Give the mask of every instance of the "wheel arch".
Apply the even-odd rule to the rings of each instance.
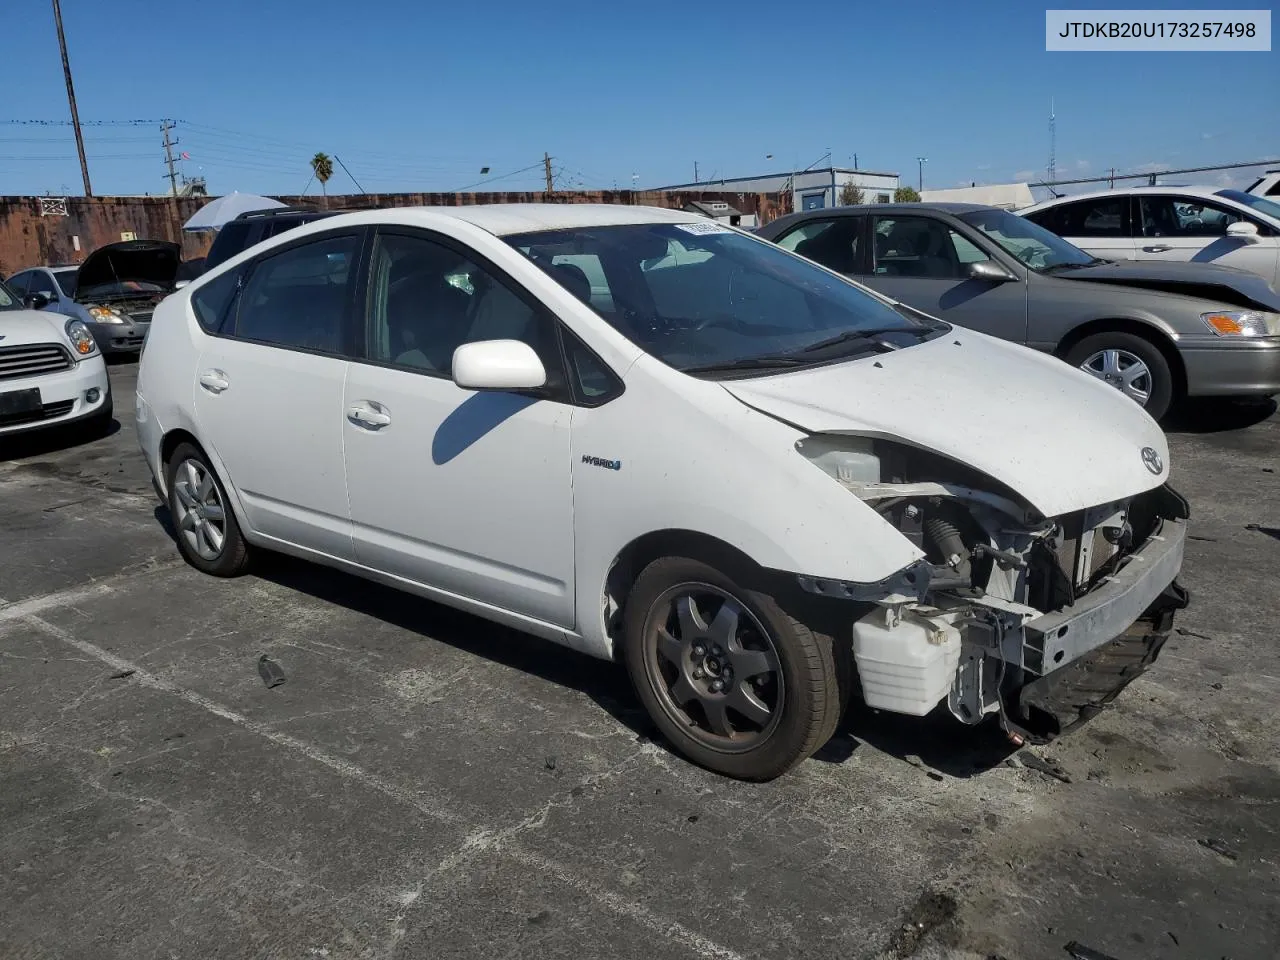
[[[1090,320],[1075,327],[1065,334],[1054,349],[1053,354],[1064,362],[1071,349],[1088,337],[1101,333],[1120,332],[1143,338],[1162,353],[1174,377],[1174,397],[1185,396],[1187,387],[1187,375],[1184,362],[1173,341],[1165,330],[1152,322],[1130,317],[1114,317]]]
[[[183,427],[175,427],[165,432],[161,440],[160,449],[160,476],[156,479],[162,488],[160,492],[167,500],[169,493],[167,480],[169,460],[180,445],[184,443],[190,443],[204,456],[217,475],[220,481],[236,520],[246,540],[252,540],[255,534],[246,522],[246,513],[237,491],[228,474],[224,464],[213,450],[201,442],[195,434]]]
[[[609,565],[602,588],[599,609],[604,621],[603,633],[615,660],[621,635],[623,613],[633,586],[643,569],[658,558],[674,556],[699,560],[735,578],[745,578],[744,585],[774,595],[780,604],[788,606],[802,602],[802,593],[794,575],[762,566],[743,550],[714,535],[686,528],[667,528],[648,532],[634,538],[616,553]]]

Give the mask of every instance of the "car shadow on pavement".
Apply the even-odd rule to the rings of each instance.
[[[863,745],[894,757],[931,775],[943,775],[955,778],[966,778],[984,773],[1000,765],[1018,749],[1008,739],[993,717],[972,727],[953,718],[944,706],[923,717],[915,717],[875,710],[866,705],[856,697],[847,710],[833,738],[815,755],[818,760],[840,763]]]
[[[41,430],[8,438],[0,438],[0,462],[13,461],[43,456],[87,445],[114,435],[122,429],[119,420],[113,419],[108,430],[91,436],[82,426],[75,424]]]
[[[639,703],[621,663],[611,663],[406,592],[378,584],[347,573],[281,554],[258,552],[252,572],[254,576],[392,624],[417,635],[583,693],[637,737],[672,752]],[[1003,763],[1015,750],[996,723],[988,721],[973,727],[958,722],[943,707],[920,719],[866,708],[856,692],[832,739],[815,753],[814,760],[842,764],[862,745],[897,758],[931,775],[965,778],[985,772]],[[177,536],[166,505],[157,505],[153,514],[172,540]]]
[[[1233,398],[1203,397],[1184,400],[1177,409],[1171,412],[1162,425],[1167,433],[1206,434],[1246,429],[1266,420],[1277,412],[1277,401],[1273,398]]]

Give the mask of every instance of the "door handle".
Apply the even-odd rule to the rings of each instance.
[[[1157,244],[1155,245],[1145,246],[1142,248],[1144,252],[1154,253],[1165,252],[1173,248],[1169,245],[1163,244]]]
[[[360,401],[350,405],[347,409],[347,418],[355,425],[375,430],[390,424],[391,418],[382,405],[367,401]]]
[[[202,388],[211,393],[215,394],[219,394],[228,388],[230,384],[223,371],[214,369],[206,371],[199,376],[199,382]]]

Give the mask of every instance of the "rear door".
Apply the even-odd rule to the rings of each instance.
[[[241,274],[235,303],[218,333],[205,341],[193,388],[201,439],[214,448],[244,506],[248,524],[258,534],[345,560],[354,558],[343,461],[343,391],[348,370],[359,262],[365,231],[347,230],[316,236],[278,248],[252,262]]]
[[[1027,289],[1021,271],[1012,270],[1005,257],[995,252],[988,241],[970,230],[926,215],[894,215],[874,216],[867,258],[871,272],[855,278],[883,294],[952,323],[1015,342],[1024,343],[1027,335]],[[1004,282],[968,277],[968,266],[979,261],[994,261],[1014,278]]]
[[[1100,259],[1123,260],[1136,258],[1136,230],[1133,223],[1131,198],[1127,195],[1115,194],[1056,205],[1046,209],[1025,214],[1028,219],[1064,238],[1074,245]]]

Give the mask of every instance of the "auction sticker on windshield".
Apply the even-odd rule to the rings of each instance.
[[[727,234],[735,232],[727,227],[715,222],[700,222],[698,223],[688,223],[674,224],[675,228],[694,235]]]

